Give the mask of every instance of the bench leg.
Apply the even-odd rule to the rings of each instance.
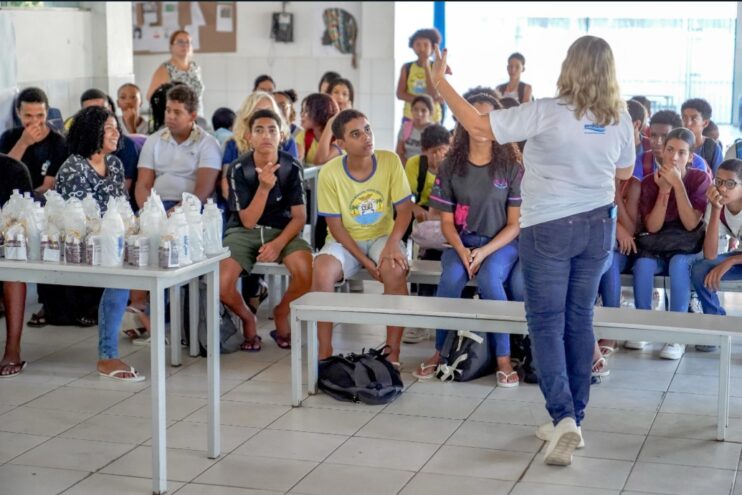
[[[302,326],[300,321],[294,315],[292,310],[291,319],[291,382],[292,404],[295,408],[301,406],[302,396]]]
[[[181,286],[175,286],[170,288],[170,334],[171,366],[176,367],[181,366],[181,302]]]
[[[717,432],[717,440],[724,441],[728,424],[729,410],[730,377],[731,357],[731,337],[721,337],[720,361],[719,376],[718,407]]]
[[[200,283],[198,278],[190,280],[189,287],[189,345],[190,343],[189,354],[192,357],[199,357],[200,351],[198,337],[198,329],[200,317],[200,295],[199,291]]]
[[[308,376],[307,380],[308,384],[308,394],[317,394],[318,368],[317,321],[310,321],[307,325],[307,344]]]

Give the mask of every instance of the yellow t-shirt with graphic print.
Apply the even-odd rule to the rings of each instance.
[[[405,166],[405,172],[412,194],[416,196],[418,189],[418,180],[420,168],[420,160],[422,155],[415,155],[408,159]],[[421,192],[421,198],[415,198],[416,204],[423,206],[428,206],[428,201],[435,181],[436,175],[432,173],[428,169],[426,173],[424,185]]]
[[[350,176],[347,167],[347,156],[337,157],[322,166],[318,179],[318,213],[323,216],[341,218],[343,225],[353,239],[359,241],[371,240],[391,234],[394,225],[393,210],[395,205],[411,199],[411,192],[400,159],[394,152],[383,150],[376,150],[372,158],[373,168],[370,176],[362,180]],[[333,239],[328,232],[327,242]]]
[[[426,80],[425,68],[421,66],[415,61],[410,64],[409,66],[407,78],[407,92],[413,95],[426,94],[427,83]],[[441,104],[434,102],[433,109],[431,116],[431,121],[435,123],[440,123],[442,118]],[[412,120],[411,106],[411,102],[405,102],[403,117]]]

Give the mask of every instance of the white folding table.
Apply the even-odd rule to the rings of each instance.
[[[72,264],[0,260],[0,280],[4,281],[92,287],[144,290],[149,291],[151,308],[151,342],[152,438],[152,452],[153,494],[164,494],[167,490],[165,354],[165,291],[170,288],[177,288],[204,275],[207,283],[208,383],[208,430],[207,449],[209,458],[217,458],[220,454],[220,409],[219,396],[220,386],[218,312],[219,262],[229,256],[229,250],[185,267],[173,269],[164,269],[145,267],[106,267]],[[171,343],[173,347],[180,347],[179,339]]]

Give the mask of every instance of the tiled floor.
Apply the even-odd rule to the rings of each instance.
[[[538,387],[526,384],[516,389],[497,389],[491,376],[467,384],[417,383],[408,372],[432,350],[432,341],[403,348],[405,394],[386,407],[346,404],[323,395],[308,398],[301,409],[290,408],[289,352],[278,349],[267,335],[273,322],[261,319],[264,348],[260,353],[238,353],[222,356],[222,457],[216,461],[206,458],[206,360],[186,357],[182,368],[168,368],[168,454],[169,492],[181,495],[333,494],[440,494],[585,495],[645,493],[674,494],[742,494],[742,478],[737,482],[742,448],[742,345],[735,343],[729,442],[715,442],[717,355],[688,352],[680,362],[658,360],[659,343],[643,352],[622,350],[609,360],[611,375],[593,389],[584,429],[586,448],[577,452],[572,467],[559,468],[543,465],[543,443],[534,437],[534,427],[548,419]],[[0,381],[0,494],[145,494],[150,492],[150,383],[131,385],[104,380],[94,373],[97,344],[97,329],[49,327],[24,331],[23,350],[29,367],[17,378]],[[355,350],[380,343],[383,329],[357,326],[337,329],[336,351]],[[126,360],[149,375],[149,350],[121,341],[121,351]],[[727,297],[727,303],[742,309],[742,297]]]

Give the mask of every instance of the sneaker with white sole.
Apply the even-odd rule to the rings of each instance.
[[[552,422],[548,422],[538,427],[536,431],[536,437],[541,440],[550,442],[555,428]],[[585,447],[584,438],[581,437],[580,441],[576,448],[581,449]],[[581,436],[581,427],[578,426],[577,429]]]
[[[574,450],[576,449],[582,440],[582,436],[573,418],[568,417],[561,419],[555,427],[545,453],[544,462],[549,465],[566,466],[571,465]]]
[[[623,344],[626,349],[638,350],[642,350],[650,343],[646,341],[627,341]]]
[[[429,338],[430,333],[428,329],[420,328],[406,328],[404,331],[402,341],[403,343],[412,344],[423,342]]]
[[[675,360],[681,359],[685,351],[686,346],[683,344],[673,343],[665,344],[660,352],[660,357],[664,359]]]

